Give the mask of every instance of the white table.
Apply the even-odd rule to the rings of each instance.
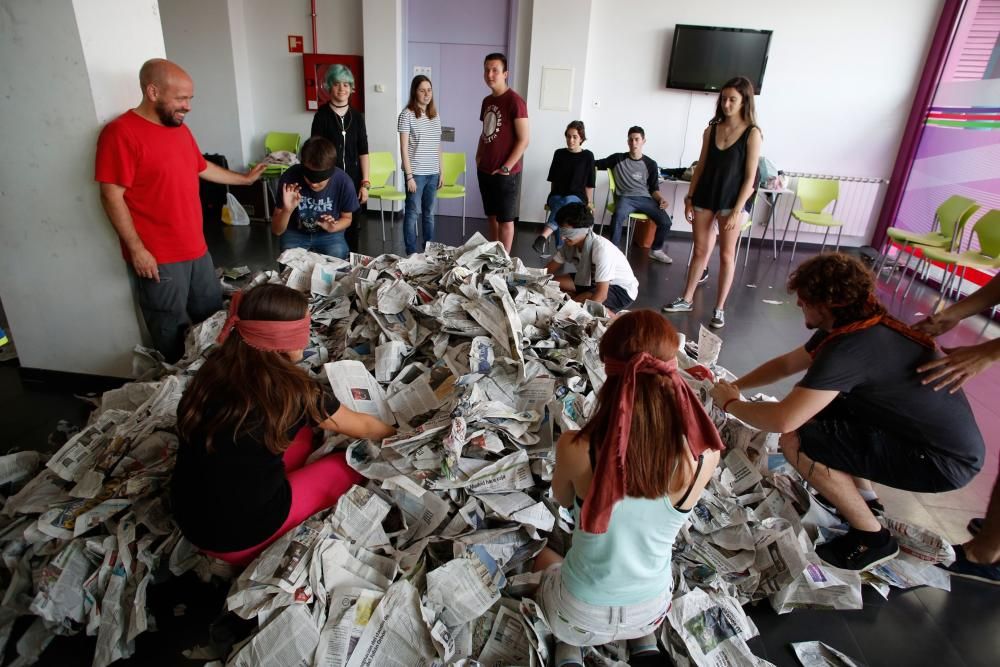
[[[789,194],[795,197],[795,191],[786,189],[778,189],[758,188],[757,192],[757,196],[764,195],[770,207],[767,219],[765,220],[761,238],[762,243],[764,242],[768,228],[772,228],[773,254],[772,259],[776,261],[778,254],[778,247],[776,235],[776,230],[774,227],[775,217],[775,213],[778,203],[783,195]]]

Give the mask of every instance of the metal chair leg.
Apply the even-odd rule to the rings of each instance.
[[[781,243],[778,252],[783,252],[784,245],[787,237],[787,234],[791,219],[792,219],[792,210],[794,207],[794,201],[793,203],[793,207],[789,210],[789,214],[786,220],[786,225],[784,229]],[[801,221],[796,218],[799,227],[801,225]]]
[[[825,230],[823,240],[821,246],[820,254],[823,254],[827,240],[830,227],[826,227]]]
[[[839,252],[839,248],[840,246],[842,233],[843,229],[843,225],[838,226],[838,232],[836,244],[835,252]]]
[[[793,245],[792,252],[790,258],[790,264],[794,262],[794,256],[796,252],[797,245],[797,241],[802,222],[797,219],[798,224],[797,225]]]
[[[950,267],[953,265],[945,265],[945,274],[942,279],[942,284],[938,299],[931,314],[939,312],[944,301],[947,289],[951,282],[954,274],[950,273]],[[957,273],[957,265],[955,265],[955,273]]]
[[[922,257],[914,271],[911,275],[907,288],[904,290],[903,299],[904,301],[907,297],[909,292],[917,278],[921,273],[921,266],[925,261]]]
[[[386,242],[385,225],[383,204],[383,200],[379,197],[379,207],[381,224],[382,236],[382,240],[383,244]]]
[[[752,225],[747,228],[746,245],[744,252],[744,268],[746,268],[748,261],[751,240],[752,234]],[[762,246],[763,244],[763,235],[762,237]],[[737,258],[738,260],[738,253]]]
[[[907,261],[902,270],[893,293],[895,295],[898,291],[900,287],[906,272],[909,267],[910,263],[914,257],[914,254],[911,252],[908,257]]]
[[[884,264],[888,256],[888,250],[890,246],[890,242],[887,236],[883,242],[881,251],[873,267],[873,271],[876,277],[879,277]]]
[[[463,241],[467,240],[466,239],[466,207],[467,195],[463,195],[463,201],[462,224],[462,231]]]

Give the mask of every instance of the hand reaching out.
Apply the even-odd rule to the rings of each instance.
[[[301,197],[300,186],[297,184],[287,183],[283,185],[282,192],[282,208],[286,210],[296,209],[301,201]]]
[[[955,393],[969,380],[984,370],[1000,357],[1000,339],[976,345],[953,348],[942,348],[946,355],[918,367],[917,372],[925,374],[921,381],[923,385],[934,384],[935,391],[948,388],[950,393]]]
[[[961,319],[946,315],[946,311],[942,311],[927,317],[914,325],[913,328],[924,333],[934,336],[938,336],[954,328]]]
[[[328,214],[323,214],[318,217],[317,223],[321,228],[328,232],[332,232],[336,231],[335,226],[338,220]]]

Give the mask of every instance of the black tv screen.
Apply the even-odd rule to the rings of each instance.
[[[725,82],[736,75],[746,76],[753,84],[755,94],[759,94],[767,62],[769,45],[772,31],[689,25],[678,25],[675,28],[666,84],[668,88],[702,91],[718,91]]]

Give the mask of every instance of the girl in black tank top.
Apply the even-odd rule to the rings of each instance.
[[[693,309],[692,303],[697,285],[707,277],[708,260],[715,245],[717,235],[721,237],[719,282],[717,300],[710,326],[717,328],[724,326],[724,309],[735,271],[735,252],[741,229],[747,219],[757,181],[757,164],[759,159],[762,136],[755,120],[753,86],[746,77],[736,77],[726,82],[719,95],[715,115],[704,133],[701,152],[685,201],[685,217],[693,225],[694,251],[688,270],[685,293],[662,308],[667,312],[687,312]]]

